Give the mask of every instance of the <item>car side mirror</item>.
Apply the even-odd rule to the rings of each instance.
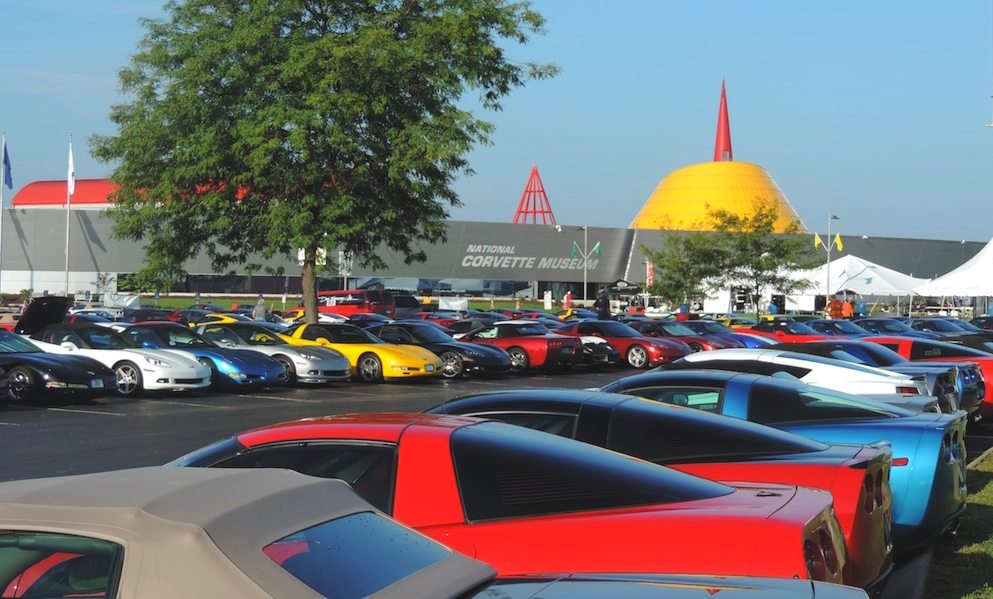
[[[71,342],[66,341],[61,343],[59,346],[68,351],[77,351],[79,347],[75,344]]]
[[[780,337],[785,337],[786,335],[786,333],[784,331],[780,330],[776,330],[774,333],[775,336]]]
[[[215,340],[220,345],[225,347],[232,348],[236,347],[236,344],[230,340],[226,339]]]
[[[141,343],[141,347],[151,349],[160,349],[159,345],[153,341],[147,340],[146,340]]]

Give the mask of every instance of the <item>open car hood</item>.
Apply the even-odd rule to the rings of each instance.
[[[15,326],[14,333],[22,335],[30,335],[49,325],[61,323],[74,302],[73,298],[61,296],[46,296],[33,299],[24,311]]]

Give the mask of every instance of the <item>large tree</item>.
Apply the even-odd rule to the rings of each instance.
[[[115,236],[146,242],[146,265],[137,275],[138,284],[162,289],[183,276],[183,262],[204,251],[217,270],[258,270],[252,255],[296,257],[302,249],[302,281],[308,321],[316,321],[315,272],[322,249],[343,248],[364,265],[381,266],[380,247],[403,256],[409,262],[425,259],[420,244],[444,241],[447,210],[461,204],[451,186],[456,176],[472,173],[465,156],[474,145],[487,142],[493,127],[460,104],[476,91],[483,109],[499,110],[502,97],[528,80],[554,76],[555,66],[523,62],[507,57],[508,41],[522,45],[543,27],[543,18],[526,3],[501,0],[172,0],[165,5],[164,19],[142,21],[147,33],[120,78],[127,101],[112,108],[111,119],[119,128],[117,135],[92,138],[93,155],[117,165],[110,178],[121,187],[112,199]]]

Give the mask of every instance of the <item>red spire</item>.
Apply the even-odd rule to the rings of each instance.
[[[717,129],[714,156],[714,161],[732,161],[733,159],[726,96],[725,83],[722,79],[722,85]]]
[[[541,217],[541,224],[555,225],[556,222],[536,166],[534,164],[530,174],[513,220],[514,224],[527,224],[530,216],[531,223],[538,224],[538,218]]]

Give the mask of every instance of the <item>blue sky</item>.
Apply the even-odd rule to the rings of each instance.
[[[469,157],[476,174],[456,183],[465,206],[452,210],[452,219],[511,222],[532,164],[537,164],[557,220],[563,224],[626,227],[662,178],[674,169],[712,159],[721,78],[726,78],[735,160],[758,163],[769,170],[809,228],[823,231],[829,212],[841,216],[832,227],[844,234],[986,241],[993,235],[993,128],[984,127],[993,120],[993,4],[988,1],[937,3],[920,0],[823,4],[790,1],[538,0],[533,4],[547,19],[547,34],[509,52],[515,59],[556,62],[563,70],[556,79],[531,83],[506,99],[502,112],[482,114],[497,126],[492,145],[476,148]],[[16,191],[31,181],[65,177],[68,131],[72,131],[77,178],[105,177],[111,169],[88,156],[88,136],[114,133],[108,108],[119,100],[116,72],[127,62],[143,32],[136,19],[161,15],[158,0],[3,0],[4,32],[0,45],[0,128],[6,129]]]

